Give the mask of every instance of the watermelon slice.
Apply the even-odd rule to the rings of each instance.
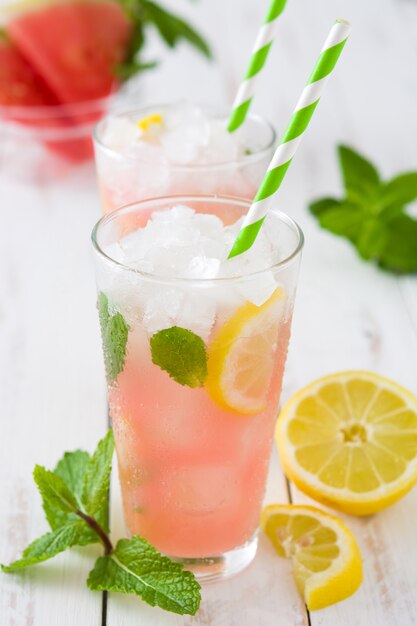
[[[9,36],[32,66],[44,79],[62,103],[75,103],[105,97],[115,88],[115,67],[125,56],[132,29],[130,22],[118,4],[110,0],[85,1],[76,0],[71,2],[61,2],[42,6],[17,16],[9,22],[7,29]]]
[[[0,43],[0,105],[15,106],[40,106],[58,104],[57,98],[51,91],[43,80],[29,64],[21,54],[14,44],[7,40],[2,40]]]

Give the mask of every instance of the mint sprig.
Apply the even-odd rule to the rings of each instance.
[[[20,559],[8,565],[1,565],[3,572],[12,573],[47,560],[73,546],[82,546],[88,543],[101,543],[104,547],[104,556],[98,558],[88,577],[87,584],[90,589],[134,593],[153,606],[157,605],[166,610],[180,614],[196,614],[200,604],[200,586],[192,573],[183,570],[183,566],[163,556],[144,539],[138,536],[121,540],[113,547],[108,532],[108,502],[111,464],[114,448],[113,433],[111,429],[101,441],[92,456],[81,450],[65,453],[53,472],[41,466],[35,466],[34,477],[42,498],[43,505],[51,530],[34,541],[25,549]]]
[[[105,365],[107,378],[110,384],[114,382],[117,377],[123,370],[125,359],[129,328],[124,318],[120,312],[114,314],[110,314],[108,298],[103,292],[100,292],[97,304],[101,329]]]
[[[207,352],[206,347],[202,339],[190,330],[175,326],[160,331],[152,335],[150,340],[150,344],[153,363],[168,373],[170,377],[180,384],[194,388],[203,386],[208,373],[207,366]]]
[[[417,199],[417,172],[404,173],[387,182],[382,180],[376,167],[363,156],[346,146],[340,145],[338,151],[340,164],[346,195],[340,199],[330,197],[321,199],[310,204],[310,210],[316,217],[323,228],[350,241],[363,259],[376,262],[383,269],[398,273],[409,273],[417,271],[417,220],[406,213],[407,205]]]
[[[135,593],[152,606],[157,605],[165,610],[180,614],[195,614],[199,607],[200,601],[199,585],[191,572],[183,570],[183,566],[161,555],[143,537],[135,536],[129,540],[125,539],[120,540],[110,555],[99,558],[89,576],[86,584],[93,590],[104,590],[128,593]]]
[[[121,78],[126,79],[140,71],[154,68],[158,64],[157,61],[144,62],[141,57],[141,53],[146,43],[146,39],[149,28],[155,28],[164,42],[171,48],[175,47],[180,41],[184,41],[192,46],[208,58],[211,58],[210,47],[202,36],[188,23],[177,15],[170,12],[158,4],[149,0],[118,0],[131,21],[132,25],[132,33],[129,48],[123,63],[118,66],[117,73]]]

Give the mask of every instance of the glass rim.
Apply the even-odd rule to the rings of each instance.
[[[265,118],[257,114],[249,112],[246,119],[261,123],[270,133],[270,138],[267,144],[258,150],[250,154],[244,155],[240,158],[227,161],[218,161],[210,163],[181,164],[169,161],[170,170],[174,172],[189,171],[197,171],[228,168],[249,164],[254,162],[266,155],[268,151],[272,149],[277,139],[277,132],[271,123]],[[95,126],[93,132],[93,141],[106,153],[114,158],[130,162],[138,162],[137,158],[121,154],[118,150],[112,148],[104,143],[99,134],[102,126],[106,122],[110,116],[115,117],[122,117],[137,113],[145,113],[151,110],[165,109],[176,104],[173,102],[167,102],[136,108],[131,108],[117,111],[104,116]],[[222,115],[226,121],[230,112],[223,109],[208,105],[197,105],[204,111],[212,114],[217,113]]]
[[[251,201],[245,198],[222,195],[198,195],[175,195],[163,196],[132,202],[124,205],[101,217],[99,221],[94,225],[91,235],[92,244],[96,253],[107,262],[119,269],[130,272],[148,281],[169,284],[201,285],[230,283],[249,280],[270,271],[285,268],[301,253],[304,243],[304,234],[298,224],[284,212],[272,209],[270,212],[291,228],[297,237],[297,241],[290,253],[281,260],[262,269],[235,276],[208,278],[191,278],[175,276],[162,276],[158,274],[143,271],[116,260],[104,251],[98,240],[99,230],[119,216],[130,213],[136,207],[141,208],[146,205],[153,204],[161,205],[172,200],[172,205],[189,202],[209,202],[239,205],[248,209],[251,205]]]

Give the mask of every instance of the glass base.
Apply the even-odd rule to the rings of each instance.
[[[185,569],[192,571],[196,577],[201,582],[209,582],[221,580],[233,576],[243,570],[251,563],[255,556],[257,548],[258,539],[255,535],[251,540],[247,542],[242,546],[227,552],[219,556],[202,558],[183,558],[169,557],[174,560],[183,564]]]

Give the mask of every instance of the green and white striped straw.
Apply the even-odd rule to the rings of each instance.
[[[350,24],[345,20],[337,20],[331,30],[319,57],[299,100],[281,141],[274,155],[262,182],[229,254],[228,259],[237,256],[248,250],[253,244],[265,219],[273,195],[278,191],[322,94],[327,81],[335,66],[350,33]]]
[[[243,81],[239,88],[233,105],[233,109],[228,122],[228,131],[233,132],[239,128],[244,122],[253,98],[257,81],[260,73],[264,66],[275,36],[277,22],[279,16],[285,8],[286,0],[271,0],[266,17],[257,37],[252,53],[250,63]]]

